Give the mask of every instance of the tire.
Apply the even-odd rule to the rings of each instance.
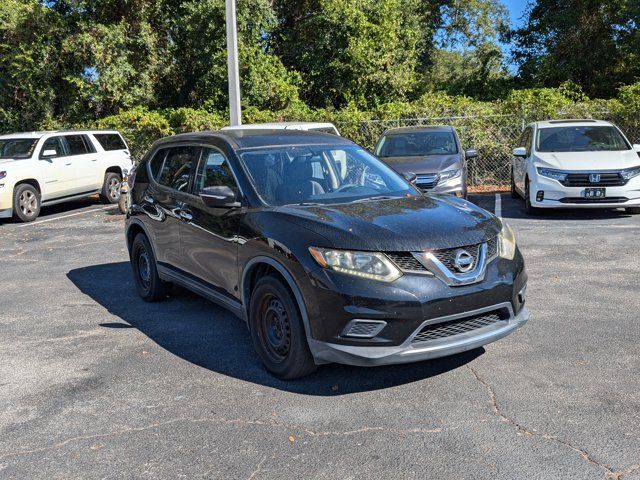
[[[118,202],[118,208],[121,214],[126,214],[128,210],[129,206],[129,202],[128,200],[129,198],[128,194],[121,194],[119,199]]]
[[[140,297],[147,302],[154,302],[164,300],[168,297],[171,289],[171,283],[162,281],[159,276],[157,270],[156,261],[149,241],[145,234],[139,233],[135,238],[132,245],[131,254],[131,262],[136,289]]]
[[[281,282],[277,277],[269,275],[262,278],[258,281],[251,295],[249,320],[251,336],[254,347],[266,369],[274,375],[282,379],[297,379],[310,374],[317,369],[309,349],[301,316],[294,298],[288,287]]]
[[[516,199],[519,197],[519,196],[516,189],[515,181],[513,171],[513,169],[512,168],[511,173],[510,192],[511,198]]]
[[[120,196],[120,191],[121,177],[119,174],[112,172],[107,172],[105,175],[103,186],[100,194],[100,198],[103,203],[110,204],[115,204],[119,202]]]
[[[628,213],[632,215],[636,215],[640,214],[640,207],[629,207],[625,208],[626,213]]]
[[[23,222],[30,222],[35,220],[39,215],[41,207],[41,196],[37,189],[32,184],[20,184],[14,189],[13,202],[13,215]]]
[[[525,207],[527,215],[536,215],[541,213],[541,209],[535,207],[531,204],[530,195],[530,182],[528,178],[525,181]]]

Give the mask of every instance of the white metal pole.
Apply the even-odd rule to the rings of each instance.
[[[226,0],[226,24],[228,64],[229,99],[230,113],[230,126],[236,126],[241,125],[241,100],[240,95],[239,72],[238,56],[237,33],[236,10],[235,0]]]

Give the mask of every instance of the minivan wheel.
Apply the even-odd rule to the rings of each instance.
[[[525,184],[525,203],[526,213],[530,215],[535,215],[540,213],[540,209],[535,207],[531,204],[530,195],[530,183],[528,179],[526,179]]]
[[[156,263],[150,243],[145,234],[139,233],[134,240],[131,251],[131,263],[137,292],[144,301],[153,302],[166,299],[169,294],[171,287],[171,283],[162,281],[158,275]]]
[[[250,304],[250,329],[253,344],[266,369],[278,377],[284,379],[295,379],[308,375],[317,369],[307,343],[304,327],[294,298],[288,288],[277,278],[273,276],[265,276],[258,281],[251,295]]]
[[[518,194],[516,188],[514,174],[512,168],[511,173],[510,190],[511,198],[515,199],[518,198]]]
[[[100,198],[103,203],[112,204],[118,203],[120,196],[121,177],[119,174],[112,172],[107,172],[105,175],[103,186],[100,194]]]
[[[16,187],[14,191],[13,204],[13,211],[14,215],[23,222],[30,222],[36,219],[40,213],[41,205],[41,198],[40,194],[36,188],[30,184],[21,184]]]

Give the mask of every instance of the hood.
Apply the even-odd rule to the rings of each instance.
[[[627,150],[623,151],[607,151],[585,152],[535,152],[537,159],[536,166],[540,166],[554,168],[564,170],[615,170],[624,169],[640,165],[640,158],[636,152],[632,150]]]
[[[501,225],[498,219],[488,212],[466,201],[452,197],[440,197],[421,195],[416,197],[384,200],[375,200],[346,204],[319,206],[296,206],[290,205],[276,208],[277,213],[291,222],[317,233],[330,241],[333,245],[317,245],[323,247],[371,251],[420,251],[467,246],[483,242],[496,236],[501,231]]]
[[[0,159],[0,165],[11,163],[15,162],[17,160],[13,159]]]
[[[452,168],[461,168],[460,163],[460,154],[452,155],[435,155],[419,156],[397,157],[384,157],[380,159],[399,173],[405,173],[412,172],[417,174],[438,173],[444,170]],[[455,163],[459,166],[454,167]]]

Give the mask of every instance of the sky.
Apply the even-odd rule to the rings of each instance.
[[[509,10],[512,26],[518,26],[522,24],[522,20],[520,19],[525,9],[528,0],[503,0],[503,2]]]

